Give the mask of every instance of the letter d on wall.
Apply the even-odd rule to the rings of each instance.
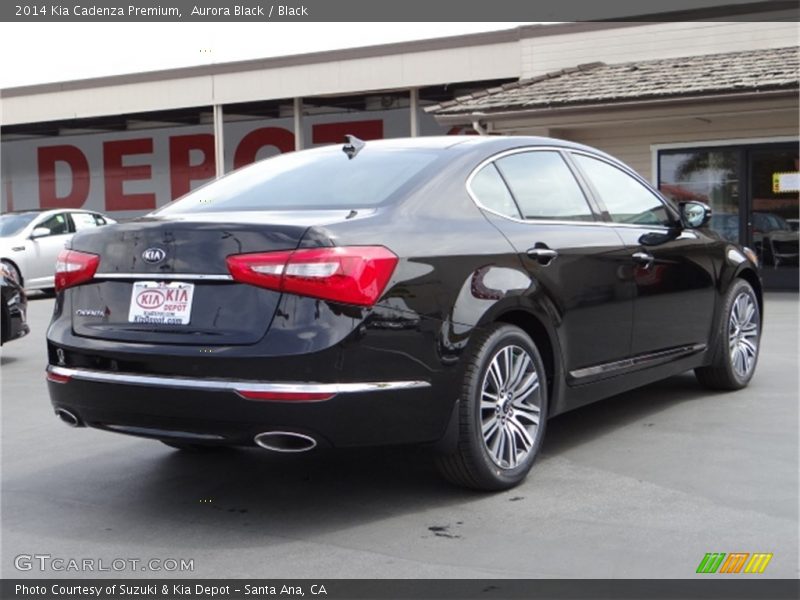
[[[68,208],[81,208],[89,196],[90,178],[88,160],[81,150],[71,145],[59,145],[42,147],[37,148],[39,189],[39,201],[41,209]],[[57,196],[56,167],[56,162],[64,162],[71,168],[71,182],[69,193],[65,196]]]

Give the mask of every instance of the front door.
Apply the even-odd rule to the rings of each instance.
[[[701,233],[680,229],[677,212],[643,182],[632,174],[605,160],[579,153],[573,153],[572,157],[591,187],[625,245],[631,263],[630,276],[635,289],[631,354],[637,356],[670,350],[696,348],[707,343],[711,330],[716,296],[714,268],[706,248],[707,240]]]

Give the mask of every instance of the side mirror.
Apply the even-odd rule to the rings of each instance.
[[[709,223],[712,213],[711,207],[704,203],[695,201],[681,203],[681,216],[683,223],[687,228],[694,229],[703,227]]]
[[[43,227],[36,227],[32,232],[30,236],[31,239],[34,239],[51,235],[50,229]]]

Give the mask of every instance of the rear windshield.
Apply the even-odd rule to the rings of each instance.
[[[184,213],[229,211],[320,209],[346,209],[376,206],[387,201],[441,155],[441,150],[402,148],[370,148],[369,144],[350,160],[340,146],[308,151],[287,153],[249,166],[191,192],[175,202],[157,211],[158,215]]]

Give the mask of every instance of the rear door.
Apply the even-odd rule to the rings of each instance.
[[[676,214],[657,193],[631,174],[600,158],[580,153],[572,153],[571,157],[590,184],[598,201],[624,241],[632,268],[632,278],[635,289],[632,350],[633,356],[708,343],[711,329],[715,302],[714,269],[707,247],[708,239],[700,232],[681,228]]]
[[[602,223],[562,155],[556,148],[507,152],[480,168],[469,181],[470,191],[487,216],[507,238],[517,251],[520,260],[535,282],[531,292],[553,308],[565,366],[571,380],[578,381],[591,374],[590,367],[626,358],[629,354],[632,323],[632,305],[630,281],[625,277],[623,243],[614,228]]]

